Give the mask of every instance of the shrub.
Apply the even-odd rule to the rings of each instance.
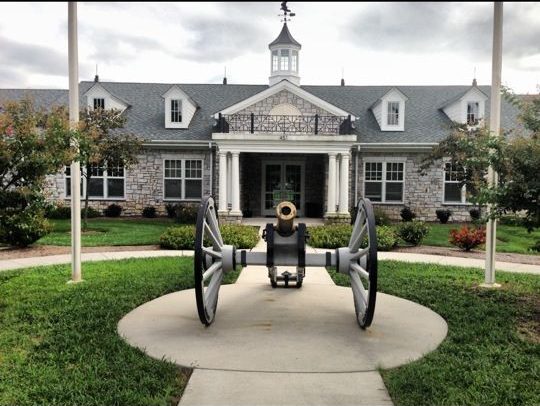
[[[257,244],[259,240],[258,227],[237,225],[229,225],[225,224],[220,226],[221,233],[224,243],[228,245],[232,245],[240,249],[249,249],[253,248]]]
[[[198,211],[198,205],[178,204],[175,207],[175,222],[181,224],[195,224],[197,219]]]
[[[71,219],[71,207],[68,205],[64,205],[60,204],[56,206],[52,204],[48,206],[45,212],[45,217],[49,219]],[[101,213],[97,210],[91,207],[88,207],[88,218],[93,218],[100,217]],[[84,216],[84,208],[81,209],[81,218],[85,217]]]
[[[383,209],[379,208],[374,208],[374,213],[375,221],[376,225],[387,226],[391,224],[391,223],[390,219],[388,215]]]
[[[524,226],[524,221],[523,217],[513,214],[515,215],[507,215],[503,216],[502,215],[498,222],[502,225],[520,226]]]
[[[110,204],[104,211],[104,215],[107,217],[119,217],[122,211],[122,207],[120,205],[114,204]]]
[[[458,230],[454,229],[450,230],[450,235],[449,242],[465,251],[469,251],[474,248],[480,245],[485,243],[486,237],[486,233],[485,228],[470,228],[467,226],[463,226]]]
[[[30,206],[23,210],[5,217],[0,218],[0,242],[10,245],[20,247],[25,247],[33,243],[45,235],[50,232],[50,227],[43,215],[42,211]]]
[[[405,206],[401,211],[400,213],[401,217],[404,222],[409,222],[416,218],[416,214],[407,206]]]
[[[534,252],[540,252],[540,240],[536,240],[534,244],[530,247],[530,250]]]
[[[471,219],[473,222],[477,222],[481,217],[481,210],[478,208],[472,208],[474,209],[470,209],[469,212]]]
[[[167,217],[170,218],[175,218],[176,212],[176,208],[177,204],[169,203],[165,205],[166,213],[167,211]]]
[[[152,206],[148,206],[144,208],[142,212],[142,216],[146,218],[155,218],[156,216],[156,208]]]
[[[220,230],[224,243],[228,245],[233,245],[239,249],[251,249],[256,245],[259,239],[258,231],[257,227],[237,225],[221,225]],[[174,249],[178,250],[182,249],[193,250],[195,243],[195,225],[178,225],[180,226],[169,227],[160,237],[160,247],[167,249]]]
[[[452,214],[452,212],[450,210],[446,209],[439,209],[437,210],[436,211],[436,215],[439,220],[441,224],[446,224],[451,216]]]
[[[411,220],[413,221],[401,223],[398,227],[397,232],[400,238],[406,242],[411,244],[415,246],[419,245],[425,237],[429,232],[430,228],[425,222],[418,220]]]
[[[312,246],[318,248],[326,248],[333,249],[347,246],[351,237],[352,231],[352,226],[344,224],[335,224],[326,226],[312,227],[309,230],[310,238],[308,242]],[[393,228],[389,226],[376,226],[377,238],[377,242],[379,250],[384,251],[392,250],[397,244],[397,237]],[[367,235],[361,245],[364,247],[367,245]]]

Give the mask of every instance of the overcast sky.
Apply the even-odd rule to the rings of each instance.
[[[289,24],[290,32],[302,45],[299,63],[302,84],[338,85],[343,67],[346,85],[470,85],[475,69],[479,84],[490,84],[493,3],[311,3],[289,2],[288,6],[296,15]],[[281,28],[279,14],[280,2],[246,3],[78,3],[80,80],[93,80],[97,63],[101,81],[181,83],[221,83],[225,65],[229,83],[267,84],[269,74],[269,43],[277,37]],[[67,3],[0,3],[0,88],[67,88]],[[520,93],[538,93],[540,80],[540,3],[504,3],[503,83]]]

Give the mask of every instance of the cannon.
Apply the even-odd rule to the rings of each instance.
[[[266,251],[250,251],[225,244],[220,232],[216,206],[214,200],[210,195],[201,200],[197,216],[194,261],[194,272],[196,301],[199,318],[204,325],[208,326],[214,321],[217,309],[219,290],[225,273],[235,270],[237,266],[262,265],[267,267],[271,286],[276,289],[282,281],[285,288],[291,285],[300,288],[306,275],[305,269],[309,266],[333,267],[339,272],[349,276],[352,290],[355,313],[359,326],[364,329],[370,326],[373,320],[376,301],[377,283],[377,245],[375,221],[372,205],[369,199],[360,199],[356,207],[356,214],[348,246],[323,253],[306,252],[307,235],[305,223],[294,224],[296,209],[292,202],[282,202],[276,207],[277,224],[268,223],[263,231],[263,238],[266,242]],[[295,274],[288,271],[278,274],[278,267],[296,267]]]

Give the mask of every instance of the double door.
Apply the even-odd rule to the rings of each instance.
[[[278,204],[283,201],[290,201],[296,206],[298,216],[303,216],[304,196],[304,167],[303,163],[287,162],[263,162],[262,206],[261,210],[263,215],[275,215],[275,209]]]

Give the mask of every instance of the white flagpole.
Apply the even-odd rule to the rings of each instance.
[[[77,22],[77,2],[68,2],[68,49],[69,71],[69,113],[70,127],[74,129],[77,128],[79,117],[79,92],[78,83],[79,79],[78,66],[78,45]],[[82,282],[81,267],[81,228],[80,175],[80,162],[74,160],[71,165],[71,219],[72,277],[71,282]]]
[[[500,130],[501,96],[500,92],[501,84],[502,58],[503,12],[503,2],[494,2],[493,46],[492,55],[492,76],[490,110],[490,131],[492,135],[499,136]],[[487,224],[486,235],[486,249],[485,280],[482,286],[489,287],[496,287],[501,286],[495,283],[495,264],[496,242],[496,220],[490,219]],[[497,185],[498,181],[498,175],[490,165],[488,172],[488,184],[492,187]],[[488,212],[492,208],[488,205]]]

